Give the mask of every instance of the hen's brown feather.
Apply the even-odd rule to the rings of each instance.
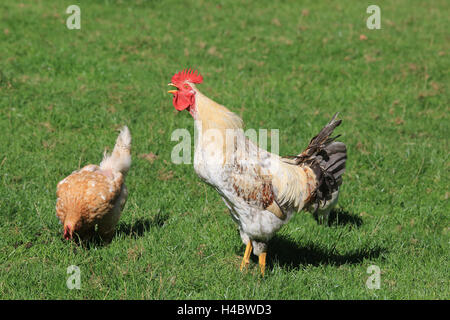
[[[63,224],[68,221],[74,222],[76,228],[76,232],[86,237],[95,230],[95,224],[99,221],[112,210],[121,191],[121,187],[123,182],[123,176],[120,172],[112,173],[105,173],[97,166],[90,165],[85,167],[79,171],[73,173],[59,183],[57,187],[57,201],[56,206],[57,216]]]

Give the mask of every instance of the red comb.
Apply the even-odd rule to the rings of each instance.
[[[180,84],[186,81],[199,84],[203,82],[203,77],[199,74],[197,70],[186,69],[176,74],[172,77],[171,83],[176,84]]]

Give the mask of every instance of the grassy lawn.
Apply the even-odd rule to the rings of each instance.
[[[448,1],[279,1],[255,1],[246,5],[238,1],[97,1],[2,0],[0,4],[0,274],[0,299],[450,299],[449,256],[449,82],[450,59]],[[279,129],[281,155],[298,154],[337,110],[344,121],[337,131],[348,146],[348,160],[339,205],[329,225],[318,224],[310,214],[299,213],[270,241],[266,277],[260,278],[256,258],[247,272],[240,273],[239,266],[245,248],[220,196],[197,177],[191,165],[171,163],[171,150],[177,143],[170,138],[176,128],[186,128],[193,134],[193,120],[187,112],[175,113],[167,85],[174,73],[186,67],[197,68],[205,78],[199,90],[243,117],[247,128]],[[78,246],[64,240],[55,214],[56,182],[88,163],[99,163],[105,148],[111,149],[118,134],[116,130],[125,123],[133,135],[133,164],[126,181],[130,194],[115,237],[109,246]],[[81,7],[81,30],[68,30],[66,8],[73,3]],[[373,3],[381,7],[381,30],[368,30],[366,8]],[[66,287],[67,269],[72,264],[81,269],[81,290],[70,290]],[[381,288],[375,291],[365,287],[370,264],[381,268]]]

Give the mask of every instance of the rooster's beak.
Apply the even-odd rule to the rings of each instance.
[[[177,92],[177,90],[169,90],[168,93],[172,93],[173,94]],[[172,83],[170,83],[167,85],[177,87]]]

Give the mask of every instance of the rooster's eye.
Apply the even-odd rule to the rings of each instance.
[[[184,86],[185,89],[189,89],[189,87],[186,83]]]

